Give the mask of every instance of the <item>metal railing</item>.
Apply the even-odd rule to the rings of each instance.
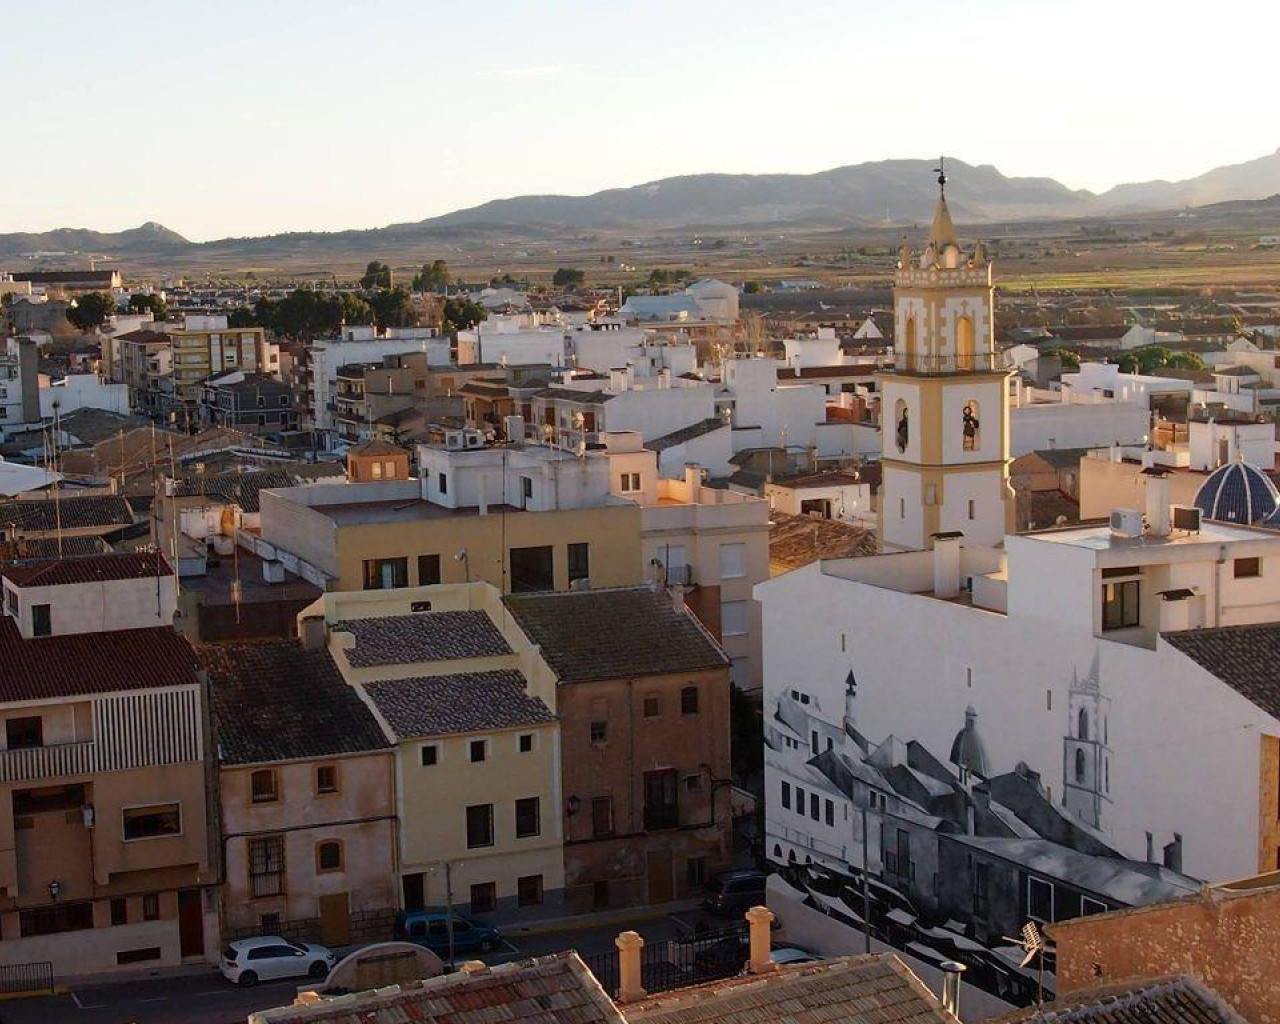
[[[896,353],[894,361],[894,368],[897,373],[939,374],[994,371],[1003,368],[999,355],[993,352],[983,352],[960,354],[904,353]]]
[[[743,972],[749,959],[749,936],[745,921],[719,930],[705,932],[692,938],[647,944],[641,951],[641,985],[651,994],[735,976]],[[616,995],[620,984],[619,954],[617,950],[581,956],[583,960],[609,995]]]
[[[9,994],[35,992],[47,992],[52,994],[54,987],[52,962],[43,961],[28,963],[0,965],[0,994]]]

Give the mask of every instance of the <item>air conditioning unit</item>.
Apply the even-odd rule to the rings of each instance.
[[[485,440],[483,434],[477,430],[468,430],[464,432],[463,440],[465,448],[470,449],[483,448],[485,444]]]
[[[1201,527],[1201,511],[1198,507],[1190,506],[1174,505],[1172,509],[1172,527],[1176,530],[1198,533]]]
[[[1141,537],[1143,533],[1143,519],[1141,511],[1134,509],[1113,509],[1110,514],[1110,528],[1113,535],[1118,537],[1133,538]]]
[[[446,431],[444,437],[446,450],[461,450],[464,444],[462,431]]]

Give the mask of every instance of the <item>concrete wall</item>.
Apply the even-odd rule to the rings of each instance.
[[[153,578],[113,580],[56,586],[14,588],[19,596],[19,627],[25,636],[31,636],[33,606],[49,604],[52,634],[57,635],[172,625],[177,605],[176,575],[170,574]]]
[[[1043,403],[1019,406],[1009,409],[1011,454],[1015,457],[1032,451],[1055,448],[1101,447],[1114,443],[1129,444],[1141,443],[1150,434],[1150,416],[1144,403],[1129,402],[1074,403]]]

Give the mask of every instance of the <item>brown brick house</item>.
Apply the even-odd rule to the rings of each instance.
[[[555,676],[561,739],[566,904],[571,911],[664,902],[698,893],[707,878],[728,866],[732,854],[729,776],[729,662],[723,651],[692,614],[661,591],[646,586],[563,593],[509,596],[503,600],[520,628],[539,649],[544,668]]]

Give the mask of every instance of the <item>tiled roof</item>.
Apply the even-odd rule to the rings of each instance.
[[[717,1024],[721,1022],[750,1022],[754,1024],[883,1024],[956,1024],[956,1018],[941,1007],[936,997],[899,959],[890,953],[842,958],[811,964],[788,966],[764,975],[747,975],[674,991],[626,1006],[624,1012],[629,1024]]]
[[[645,448],[652,451],[661,452],[667,449],[724,428],[728,426],[721,418],[716,417],[702,420],[696,423],[643,443]]]
[[[97,536],[81,536],[63,537],[60,544],[56,536],[45,538],[20,538],[15,542],[0,540],[0,564],[63,558],[76,558],[109,553],[110,548],[102,538]]]
[[[624,1017],[574,951],[494,966],[481,972],[456,972],[419,982],[343,997],[341,1002],[297,1005],[264,1011],[249,1016],[251,1024],[475,1024],[625,1024]]]
[[[6,616],[0,618],[0,701],[38,700],[81,695],[194,684],[197,661],[189,643],[169,626],[23,639],[12,619]]]
[[[677,611],[668,595],[643,586],[548,594],[508,596],[503,600],[530,641],[541,646],[541,654],[564,683],[716,669],[729,665],[727,656],[688,610]]]
[[[385,681],[363,684],[378,710],[399,738],[431,736],[533,726],[554,721],[555,716],[542,700],[529,694],[523,674],[516,669]]]
[[[355,667],[364,667],[485,657],[512,654],[511,648],[485,612],[478,611],[445,611],[343,621],[335,624],[332,630],[352,633],[356,644],[346,652],[349,663]]]
[[[591,391],[557,387],[549,387],[538,392],[532,397],[549,400],[564,401],[582,404],[599,404],[612,399],[614,394],[599,390]]]
[[[1280,663],[1280,624],[1271,623],[1198,629],[1162,634],[1163,640],[1184,654],[1268,714],[1280,718],[1280,676],[1276,672],[1276,665]]]
[[[371,712],[353,688],[345,683],[327,650],[305,651],[295,640],[204,645],[198,655],[209,676],[215,735],[220,763],[228,765],[259,763],[388,749],[390,744]]]
[[[237,506],[244,512],[252,514],[260,511],[260,492],[265,489],[292,487],[309,481],[317,476],[341,476],[343,468],[335,464],[306,465],[307,474],[304,478],[298,471],[304,467],[297,463],[294,469],[279,467],[247,472],[233,472],[211,475],[192,474],[176,478],[173,485],[173,495],[186,497],[202,495],[218,498]],[[323,473],[310,472],[323,469]]]
[[[836,559],[877,554],[877,546],[874,533],[860,526],[836,520],[793,515],[774,511],[770,515],[769,554],[771,563],[785,570],[797,568],[822,559]]]
[[[1182,976],[1097,990],[1003,1016],[990,1024],[1247,1024],[1219,995],[1195,979]]]
[[[16,525],[19,530],[49,532],[60,528],[65,530],[132,525],[135,519],[134,512],[125,498],[118,496],[88,496],[84,497],[64,497],[58,500],[47,499],[0,502],[0,526]]]
[[[173,575],[172,569],[161,554],[153,552],[100,554],[87,557],[67,558],[9,567],[3,571],[3,576],[18,588],[70,585],[106,581],[154,578]]]
[[[347,449],[348,456],[365,456],[408,455],[407,451],[403,448],[382,440],[373,439]]]

